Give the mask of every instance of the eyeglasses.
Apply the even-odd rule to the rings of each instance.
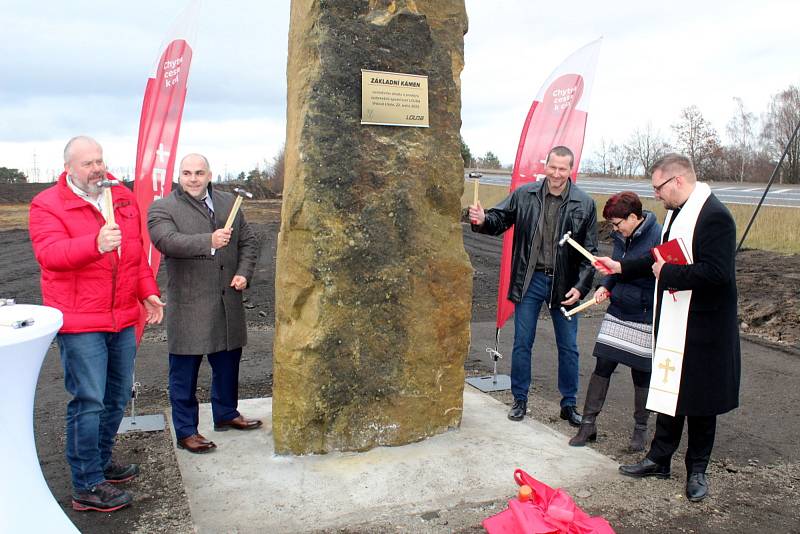
[[[653,185],[653,189],[656,193],[660,193],[660,190],[666,185],[673,180],[679,176],[680,175],[676,175],[672,177],[663,182],[659,185],[657,186]]]
[[[609,221],[613,228],[618,230],[621,225],[624,221],[624,219],[622,219],[617,222]]]

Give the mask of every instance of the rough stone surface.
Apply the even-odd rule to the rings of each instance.
[[[367,449],[377,446],[407,444],[458,426],[461,419],[465,356],[468,350],[472,273],[458,222],[463,181],[463,166],[460,154],[460,73],[463,67],[463,36],[468,26],[463,0],[446,0],[433,2],[345,0],[329,1],[293,0],[289,42],[285,197],[277,253],[273,427],[276,452],[298,454]],[[428,75],[430,128],[360,125],[361,69]]]

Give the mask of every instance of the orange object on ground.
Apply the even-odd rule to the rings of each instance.
[[[509,509],[484,520],[482,524],[488,534],[615,534],[608,522],[601,517],[591,517],[580,509],[566,492],[560,489],[555,489],[535,479],[518,468],[514,474],[515,481],[520,485],[519,498],[508,501]],[[522,499],[523,489],[526,485],[532,491],[528,499]]]

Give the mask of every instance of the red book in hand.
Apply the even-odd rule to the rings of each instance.
[[[681,238],[676,238],[651,249],[651,253],[655,260],[655,255],[654,251],[658,250],[665,262],[670,264],[685,265],[689,263],[688,259],[689,255],[686,249],[684,242]]]

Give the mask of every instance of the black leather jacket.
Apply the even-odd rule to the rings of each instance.
[[[597,220],[594,200],[570,182],[567,200],[559,209],[559,221],[556,227],[556,241],[554,255],[554,278],[548,307],[558,309],[570,288],[575,287],[584,298],[591,289],[595,270],[588,260],[569,244],[560,247],[556,244],[566,232],[572,231],[572,239],[581,244],[593,255],[597,255]],[[530,279],[528,269],[534,235],[537,230],[544,200],[543,188],[546,180],[522,185],[493,209],[485,211],[486,218],[482,226],[472,225],[472,231],[498,236],[514,225],[510,284],[507,298],[518,304],[527,290]]]

